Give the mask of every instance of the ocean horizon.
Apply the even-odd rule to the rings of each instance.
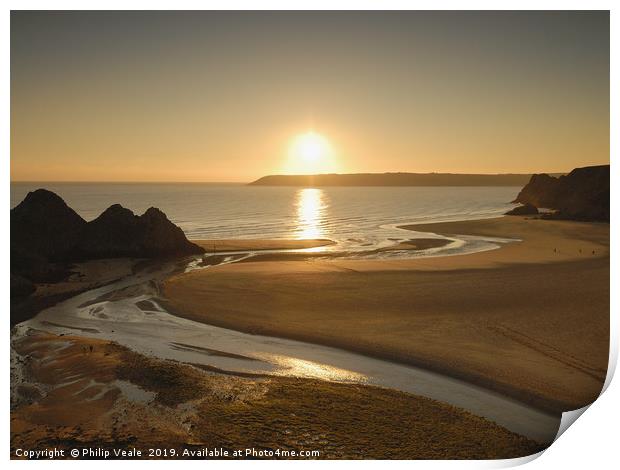
[[[515,198],[520,188],[516,187],[329,187],[317,188],[250,186],[242,184],[202,183],[11,183],[11,208],[15,207],[31,191],[42,187],[56,193],[85,220],[92,220],[113,204],[120,204],[139,215],[152,206],[160,209],[192,239],[330,239],[337,243],[331,250],[367,250],[384,247],[411,237],[411,233],[398,229],[398,225],[492,218],[500,216],[512,207],[511,201]]]

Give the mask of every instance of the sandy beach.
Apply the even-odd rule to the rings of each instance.
[[[183,263],[170,260],[171,272],[153,281],[146,281],[159,264],[129,260],[100,260],[79,264],[68,281],[55,286],[37,286],[42,291],[53,288],[68,294],[119,280],[100,295],[77,306],[102,315],[100,321],[63,316],[61,309],[13,339],[11,448],[71,447],[132,448],[168,447],[196,453],[214,443],[225,449],[246,448],[320,451],[318,458],[510,458],[536,453],[548,444],[547,439],[529,438],[463,408],[412,393],[361,383],[341,383],[325,378],[242,372],[194,362],[186,356],[165,357],[152,340],[148,351],[139,349],[136,337],[124,345],[114,333],[105,340],[106,316],[124,312],[137,297],[138,316],[155,317],[158,303],[177,316],[234,330],[327,345],[438,372],[496,391],[557,416],[560,411],[579,407],[594,400],[602,387],[607,365],[609,266],[608,225],[507,217],[498,219],[411,226],[416,237],[389,248],[415,251],[442,246],[447,240],[421,234],[474,235],[514,239],[497,249],[473,254],[427,258],[350,259],[318,253],[288,252],[258,254],[232,264],[215,265],[183,274]],[[220,251],[253,251],[315,247],[326,240],[293,241],[257,240],[219,241]],[[206,349],[183,343],[171,343],[178,354],[248,360],[234,348]],[[193,344],[206,335],[194,326],[187,340]],[[215,262],[226,255],[206,255]],[[112,330],[125,327],[111,321]]]
[[[593,401],[601,390],[607,369],[609,326],[609,225],[601,224],[505,217],[496,219],[411,226],[407,229],[423,232],[508,238],[521,240],[501,245],[500,249],[460,256],[386,260],[347,260],[261,261],[219,266],[173,277],[164,284],[164,292],[174,313],[198,321],[247,332],[284,337],[333,346],[427,368],[480,384],[544,409],[556,412],[580,407]]]

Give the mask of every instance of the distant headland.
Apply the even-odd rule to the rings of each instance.
[[[359,173],[357,174],[328,174],[306,175],[273,175],[265,176],[248,184],[259,186],[388,186],[525,186],[533,174],[463,174],[441,173]],[[558,176],[563,173],[552,174]]]

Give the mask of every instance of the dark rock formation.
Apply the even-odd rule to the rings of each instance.
[[[87,223],[56,194],[44,189],[39,189],[28,194],[23,201],[12,210],[10,215],[11,251],[15,252],[32,259],[37,257],[53,261],[65,260],[77,242],[83,230]]]
[[[201,254],[205,252],[204,248],[198,246],[188,241],[183,231],[177,226],[170,222],[164,213],[159,208],[151,207],[140,217],[142,227],[143,245],[143,253],[148,257],[193,254]]]
[[[34,292],[36,289],[35,285],[29,280],[21,276],[11,273],[10,276],[10,298],[27,296]]]
[[[533,205],[528,203],[526,203],[526,204],[518,206],[509,211],[504,214],[506,215],[534,215],[539,213],[538,209]]]
[[[529,181],[520,192],[514,202],[519,202],[525,204],[530,204],[536,207],[553,208],[556,204],[560,178],[556,178],[545,174],[534,174]]]
[[[521,191],[514,202],[519,202],[523,204],[531,204],[539,208],[543,207],[557,211],[554,217],[561,218],[591,221],[610,221],[610,165],[576,168],[567,175],[556,178],[545,174],[533,175],[529,182]]]
[[[203,253],[204,249],[188,241],[181,229],[168,220],[164,213],[155,208],[150,208],[140,217],[116,203],[91,222],[86,222],[57,195],[42,188],[29,193],[23,201],[11,211],[11,293],[17,295],[26,295],[32,292],[31,284],[39,282],[56,282],[67,277],[69,273],[68,263],[81,260],[124,257],[149,258],[190,255]]]
[[[87,223],[58,196],[54,193],[43,189],[39,189],[29,193],[23,201],[10,212],[10,269],[12,276],[11,286],[22,286],[16,279],[14,284],[13,275],[31,282],[56,282],[67,274],[67,268],[57,263],[66,261],[70,257],[71,253]],[[25,292],[20,287],[16,287],[17,292]]]
[[[177,256],[203,253],[204,249],[188,241],[181,229],[168,220],[163,212],[155,208],[150,208],[141,216],[134,215],[132,211],[115,204],[102,213],[99,217],[88,223],[83,233],[81,240],[76,247],[75,253],[77,257],[86,259],[116,257],[128,257],[151,258],[170,256]]]

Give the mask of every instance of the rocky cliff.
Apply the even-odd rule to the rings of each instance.
[[[29,193],[21,203],[11,210],[10,219],[11,249],[38,256],[54,261],[66,259],[77,242],[87,223],[56,194],[44,189],[39,189]]]
[[[115,204],[102,213],[99,217],[88,223],[82,232],[82,236],[75,248],[75,257],[82,259],[121,257],[154,258],[165,256],[178,256],[203,253],[204,249],[188,241],[181,229],[168,220],[165,214],[157,208],[150,207],[143,215],[139,216],[118,204]]]
[[[40,188],[28,194],[24,200],[11,211],[11,253],[12,295],[18,295],[28,291],[27,282],[52,282],[66,276],[68,263],[81,260],[124,257],[149,258],[190,255],[203,253],[204,249],[188,241],[181,229],[168,220],[163,212],[155,208],[148,209],[143,215],[139,216],[117,204],[112,206],[91,222],[86,222],[56,194]]]
[[[574,169],[567,175],[556,178],[545,174],[533,175],[528,183],[520,192],[514,202],[525,204],[530,204],[538,208],[546,208],[556,210],[555,216],[561,218],[590,221],[610,221],[610,165],[601,165]]]

